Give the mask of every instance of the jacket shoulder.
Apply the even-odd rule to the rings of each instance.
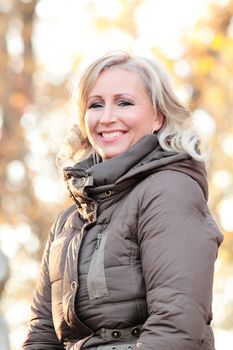
[[[187,174],[179,171],[173,170],[164,170],[151,174],[146,180],[143,187],[145,192],[150,195],[157,194],[161,194],[170,196],[174,197],[181,196],[184,198],[182,199],[188,198],[190,199],[191,194],[203,199],[205,199],[204,194],[200,185],[197,181]]]
[[[76,205],[73,205],[61,211],[58,215],[53,225],[51,230],[55,236],[59,234],[60,232],[64,230],[72,227],[73,219],[74,216],[77,211],[77,209]]]

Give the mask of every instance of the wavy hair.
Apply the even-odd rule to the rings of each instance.
[[[157,61],[138,56],[133,56],[123,51],[115,51],[101,57],[93,62],[85,69],[80,78],[79,83],[74,89],[74,98],[78,120],[78,123],[73,125],[66,137],[63,146],[58,155],[58,164],[68,160],[74,163],[84,158],[92,152],[92,148],[87,137],[85,128],[84,119],[86,111],[88,97],[98,78],[102,72],[112,67],[117,66],[121,68],[134,73],[138,76],[151,100],[155,113],[161,113],[164,117],[163,125],[157,133],[159,142],[162,148],[167,151],[186,152],[193,158],[197,160],[203,160],[206,156],[201,154],[199,150],[200,140],[192,124],[192,118],[190,112],[177,97],[174,92],[168,76],[164,69]]]

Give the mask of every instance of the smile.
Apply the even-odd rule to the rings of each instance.
[[[101,133],[101,136],[104,138],[110,138],[110,139],[119,137],[125,133],[122,131],[115,131],[113,132],[105,132]]]

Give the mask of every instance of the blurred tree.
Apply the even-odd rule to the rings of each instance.
[[[0,224],[7,223],[15,226],[22,223],[27,223],[35,234],[44,239],[52,218],[44,214],[54,210],[55,205],[47,204],[41,201],[35,194],[35,186],[33,181],[38,172],[32,161],[31,156],[35,147],[31,141],[32,137],[37,135],[29,135],[28,131],[36,124],[39,133],[47,148],[47,155],[54,154],[53,148],[49,148],[47,130],[42,130],[41,125],[47,107],[49,111],[51,97],[55,98],[62,96],[64,100],[67,93],[63,83],[54,86],[45,80],[43,87],[36,77],[40,67],[37,66],[33,45],[33,24],[36,18],[35,14],[36,0],[22,1],[12,0],[6,12],[0,12],[0,43],[1,51],[0,68],[1,78],[3,82],[0,86],[1,135],[0,156],[1,161],[0,174],[0,192],[1,198],[0,205],[2,214]],[[37,168],[41,168],[42,164],[37,164]]]
[[[192,110],[197,127],[202,135],[210,144],[211,154],[208,166],[210,193],[210,206],[224,235],[225,239],[220,251],[219,268],[216,278],[216,294],[222,294],[222,300],[228,306],[222,309],[221,317],[216,321],[219,327],[233,330],[232,318],[233,314],[233,296],[229,294],[226,286],[233,283],[232,275],[233,269],[233,223],[232,216],[233,194],[233,120],[232,116],[233,102],[233,0],[212,4],[209,8],[209,13],[195,25],[192,31],[184,36],[183,43],[185,50],[184,56],[173,64],[174,71],[180,80],[180,87],[186,95],[191,110]]]
[[[15,224],[21,222],[23,213],[27,215],[28,221],[27,211],[32,205],[36,205],[30,183],[30,177],[26,170],[26,164],[23,162],[27,151],[22,128],[20,124],[20,119],[26,107],[33,103],[33,91],[32,76],[34,68],[31,40],[32,20],[35,6],[35,2],[24,3],[15,1],[9,13],[0,13],[1,19],[1,24],[4,28],[1,32],[0,42],[2,55],[0,63],[1,75],[3,81],[0,92],[0,100],[2,113],[1,140],[0,154],[1,160],[1,208],[3,215],[1,219],[8,223]],[[17,170],[26,175],[19,178],[23,181],[17,181]],[[16,171],[11,174],[9,165],[15,166]],[[15,46],[22,46],[20,49]]]
[[[53,81],[38,58],[36,51],[35,30],[39,20],[37,16],[37,5],[42,1],[36,0],[27,1],[21,0],[10,0],[0,4],[0,74],[2,83],[0,85],[0,191],[1,198],[0,203],[0,242],[12,259],[10,266],[12,271],[10,280],[6,286],[3,309],[10,315],[25,306],[30,301],[38,272],[38,266],[49,228],[58,211],[69,203],[70,199],[64,200],[64,197],[54,196],[54,200],[47,200],[56,186],[59,187],[58,174],[55,163],[55,158],[59,145],[59,116],[61,116],[60,128],[65,125],[64,120],[66,116],[69,84],[72,79],[73,71],[59,79]],[[101,28],[100,23],[105,24],[103,17],[92,21],[97,30],[105,30],[114,25],[119,31],[126,32],[132,39],[136,37],[136,24],[132,14],[140,2],[139,0],[131,1],[121,1],[121,11],[113,23],[106,21],[106,28]],[[15,342],[14,346],[18,349],[17,329],[21,330],[21,323],[27,321],[24,314],[19,312],[18,317],[10,326],[10,333]],[[82,54],[77,52],[77,57],[74,61],[73,69],[78,69]],[[87,2],[87,6],[92,7],[91,13],[94,19],[94,2]]]
[[[1,302],[1,298],[2,292],[4,288],[6,282],[9,276],[9,266],[8,261],[4,254],[3,254],[0,249],[0,267],[1,265],[0,274],[0,304]],[[4,315],[1,314],[1,311],[0,313],[0,344],[1,350],[9,350],[10,348],[8,334],[9,334],[7,326],[5,320]]]
[[[9,252],[9,256],[14,256],[12,279],[7,284],[5,295],[5,309],[9,311],[16,301],[19,305],[21,299],[29,303],[38,271],[37,263],[40,259],[44,244],[51,222],[61,208],[67,205],[70,201],[56,195],[53,200],[48,200],[55,188],[59,187],[58,172],[55,166],[55,157],[60,141],[59,131],[66,123],[67,105],[69,84],[72,79],[73,71],[53,81],[36,54],[35,28],[40,20],[37,16],[37,5],[43,1],[37,0],[7,0],[0,3],[0,74],[1,78],[0,91],[0,203],[1,214],[0,219],[0,229],[9,236],[7,250],[12,246],[15,250]],[[221,252],[221,262],[218,277],[217,292],[224,293],[221,275],[227,281],[232,274],[233,264],[232,252],[233,244],[232,225],[223,221],[223,211],[227,212],[233,196],[233,161],[233,120],[231,116],[233,91],[232,85],[233,33],[233,0],[229,0],[225,5],[216,5],[211,8],[208,16],[197,23],[196,27],[184,38],[183,45],[185,49],[184,57],[172,63],[167,58],[163,59],[176,75],[180,90],[193,112],[202,131],[209,130],[207,135],[212,149],[213,156],[208,166],[211,191],[210,205],[225,234],[225,240]],[[117,12],[110,10],[111,16],[107,13],[96,12],[102,2],[105,10],[114,3],[90,0],[85,3],[88,8],[88,15],[92,20],[92,30],[102,35],[113,29],[127,35],[130,45],[139,36],[134,14],[144,0],[119,0]],[[228,307],[219,323],[219,327],[231,328],[232,307]],[[84,52],[78,52],[71,70],[78,69]],[[11,332],[19,325],[11,323]],[[156,49],[152,49],[156,56],[162,57]],[[229,305],[233,302],[230,298]]]
[[[43,130],[41,125],[49,114],[42,113],[47,108],[47,113],[51,110],[52,104],[47,101],[47,105],[43,104],[45,91],[49,91],[50,95],[59,100],[61,95],[66,98],[67,93],[64,81],[54,86],[45,81],[42,89],[41,82],[36,79],[36,74],[39,69],[37,65],[33,44],[33,33],[34,23],[36,19],[35,11],[37,0],[25,1],[12,0],[0,3],[0,74],[1,78],[0,91],[0,206],[1,213],[0,218],[0,243],[9,256],[13,258],[10,265],[12,277],[6,285],[3,309],[9,312],[17,300],[20,306],[20,300],[30,302],[32,291],[39,267],[34,262],[40,260],[46,236],[52,221],[59,209],[59,204],[47,201],[42,201],[36,192],[39,175],[46,171],[46,166],[51,170],[55,169],[55,150],[49,143],[47,134],[51,126],[48,122]],[[16,326],[20,326],[20,320],[11,324],[12,329]],[[33,155],[38,147],[41,157]],[[56,181],[58,174],[54,171],[54,181]],[[41,150],[44,149],[44,163]],[[49,188],[46,193],[49,197]]]
[[[99,15],[94,18],[94,24],[99,31],[105,31],[111,28],[117,28],[118,30],[128,34],[133,38],[136,39],[138,34],[137,28],[137,24],[135,20],[134,14],[137,9],[143,2],[142,0],[119,0],[119,11],[114,18],[109,18],[106,16]],[[92,0],[91,5],[92,7],[99,6]]]

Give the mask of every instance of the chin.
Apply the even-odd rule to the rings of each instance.
[[[114,147],[112,147],[108,149],[104,149],[99,147],[99,149],[97,151],[100,155],[103,160],[106,160],[120,155],[126,151],[129,147],[122,147],[120,150],[119,145]]]
[[[119,155],[123,153],[124,152],[110,152],[112,153],[108,152],[110,153],[105,153],[101,155],[102,159],[105,160],[110,159]]]
[[[102,158],[103,160],[107,160],[117,156],[119,154],[109,154],[107,155],[103,155]]]

